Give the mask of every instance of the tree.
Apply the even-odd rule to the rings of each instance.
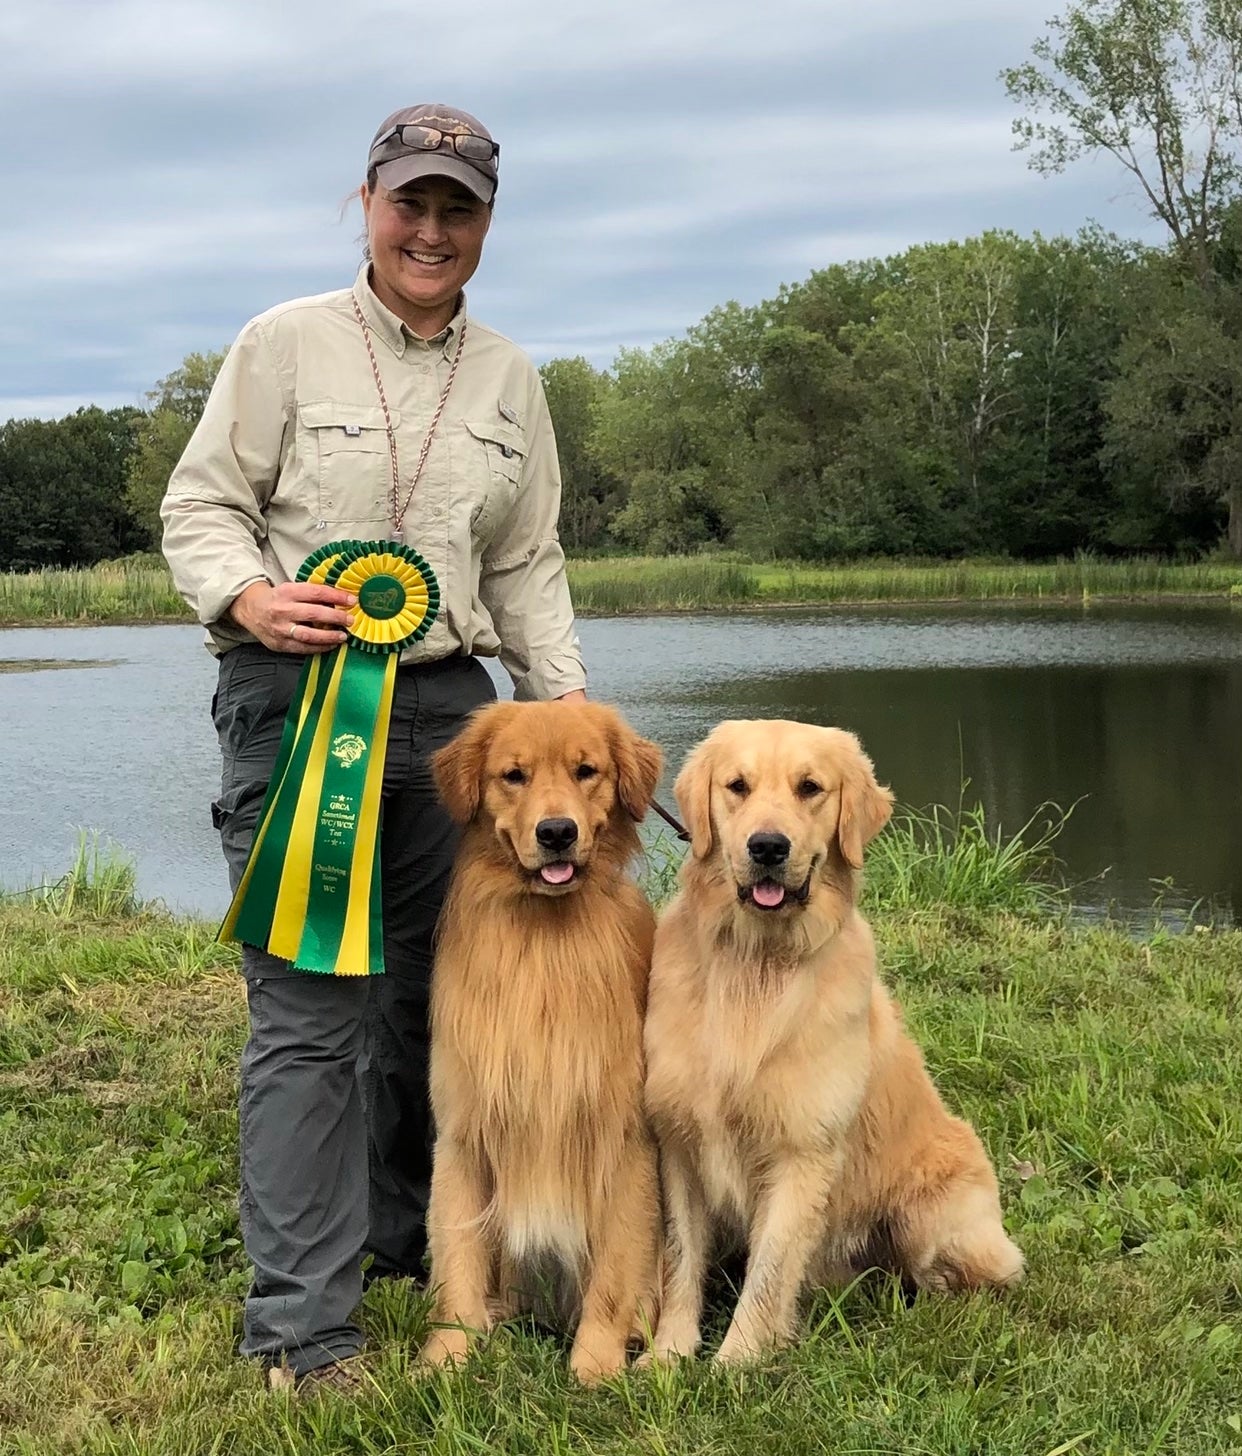
[[[570,551],[603,545],[609,518],[621,503],[619,481],[601,466],[588,447],[598,405],[611,383],[609,376],[593,368],[583,357],[553,359],[539,368],[555,430],[562,485],[560,532],[563,542]]]
[[[1226,537],[1231,553],[1242,559],[1242,278],[1230,285],[1222,278],[1211,294],[1167,264],[1164,278],[1151,278],[1145,309],[1123,340],[1116,379],[1108,393],[1108,444],[1111,456],[1136,489],[1167,498],[1169,509],[1165,529],[1176,534],[1174,544],[1183,548],[1202,545],[1201,532],[1220,528],[1227,504]]]
[[[225,356],[223,351],[189,354],[180,367],[161,380],[147,395],[150,408],[139,420],[136,433],[136,448],[127,473],[126,498],[133,515],[146,533],[149,544],[158,544],[161,533],[159,510],[170,477],[197,424]]]
[[[1221,273],[1222,259],[1231,252],[1224,235],[1242,180],[1242,0],[1076,0],[1033,47],[1036,61],[1001,73],[1012,99],[1049,118],[1026,116],[1013,122],[1018,148],[1033,147],[1032,165],[1043,172],[1060,171],[1080,154],[1106,152],[1136,179],[1153,213],[1168,228],[1173,253],[1200,299],[1185,295],[1184,321],[1197,319],[1190,336],[1155,338],[1147,324],[1130,350],[1131,361],[1146,376],[1137,396],[1157,408],[1164,402],[1164,460],[1168,490],[1211,489],[1227,504],[1226,540],[1234,554],[1242,555],[1242,481],[1231,463],[1242,459],[1242,444],[1232,437],[1241,426],[1230,389],[1221,386],[1235,364],[1242,321],[1229,297],[1234,287]],[[1130,426],[1133,405],[1123,381],[1114,414],[1114,440],[1132,455],[1137,442]]]
[[[617,539],[637,549],[655,552],[681,551],[726,539],[727,529],[720,493],[720,475],[713,466],[725,448],[719,415],[705,395],[701,348],[689,339],[659,344],[650,350],[622,349],[614,366],[614,382],[598,399],[589,449],[602,469],[623,482],[625,504],[611,517],[610,530]]]
[[[125,471],[133,448],[133,430],[138,411],[127,408],[106,411],[89,406],[59,420],[11,420],[0,426],[0,519],[5,523],[0,539],[0,570],[23,571],[45,567],[86,565],[136,549],[142,543],[124,499]]]
[[[1242,4],[1237,0],[1077,0],[1034,45],[1032,62],[1001,72],[1011,98],[1032,112],[1013,121],[1018,149],[1032,149],[1031,165],[1045,174],[1059,172],[1081,155],[1105,151],[1128,171],[1202,283],[1212,275],[1211,246],[1242,175],[1242,82]]]

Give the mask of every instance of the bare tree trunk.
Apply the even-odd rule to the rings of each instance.
[[[1237,559],[1242,560],[1242,477],[1234,474],[1228,494],[1229,512],[1227,531],[1227,540],[1232,555]]]

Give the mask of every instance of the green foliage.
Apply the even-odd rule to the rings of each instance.
[[[182,454],[203,411],[212,386],[225,357],[224,352],[191,353],[176,370],[158,382],[148,394],[149,409],[139,422],[136,431],[136,448],[127,471],[125,496],[150,545],[158,546],[162,532],[158,511],[173,469]]]
[[[1242,150],[1242,7],[1237,0],[1075,0],[1033,46],[1035,61],[1003,72],[1008,92],[1028,113],[1013,122],[1018,146],[1032,148],[1032,166],[1055,173],[1083,154],[1107,153],[1129,172],[1172,239],[1170,259],[1152,261],[1128,336],[1123,341],[1108,402],[1110,456],[1121,465],[1124,482],[1109,540],[1126,547],[1157,530],[1171,543],[1177,527],[1200,538],[1223,517],[1231,553],[1242,558],[1242,424],[1235,385],[1242,348],[1242,283],[1237,266]],[[1193,512],[1194,497],[1223,504],[1224,512]]]
[[[133,429],[140,412],[130,409],[103,410],[89,406],[59,420],[12,420],[0,425],[0,518],[5,524],[0,536],[0,571],[27,571],[44,567],[92,563],[133,549],[141,539],[124,501],[124,476],[133,448]]]
[[[116,918],[128,916],[136,910],[136,874],[132,861],[109,842],[102,842],[98,832],[81,830],[73,865],[59,880],[39,886],[29,892],[30,898],[61,918]]]
[[[913,247],[895,258],[823,269],[758,308],[718,308],[679,340],[620,352],[611,376],[595,376],[582,361],[552,361],[544,373],[558,384],[549,401],[578,461],[585,453],[611,481],[612,515],[572,507],[567,539],[588,550],[617,545],[651,556],[727,548],[757,559],[836,561],[862,556],[1002,554],[1037,559],[1082,549],[1198,553],[1214,546],[1226,521],[1218,503],[1240,474],[1229,470],[1224,449],[1196,477],[1197,500],[1136,433],[1123,448],[1109,395],[1117,380],[1127,384],[1147,319],[1175,330],[1192,302],[1163,288],[1169,258],[1088,229],[1074,241],[990,232],[963,242]],[[1201,349],[1216,386],[1237,372],[1227,332],[1219,332]],[[1232,436],[1227,412],[1205,388],[1201,396],[1217,437]],[[1162,408],[1165,431],[1189,436],[1193,421],[1178,425],[1176,400]]]
[[[595,369],[582,357],[550,360],[540,371],[551,414],[554,418],[562,488],[559,535],[570,552],[589,546],[601,538],[610,516],[619,505],[619,482],[600,466],[589,447],[600,402],[612,383],[611,377]]]
[[[124,622],[192,619],[192,614],[174,587],[163,559],[153,555],[137,554],[91,567],[0,575],[0,623],[23,624],[63,621]]]
[[[1205,282],[1212,270],[1210,254],[1224,208],[1233,200],[1242,177],[1242,97],[1237,80],[1242,63],[1242,9],[1235,0],[1075,0],[1032,47],[1035,60],[1001,73],[1009,94],[1026,112],[1013,123],[1018,148],[1032,149],[1032,165],[1043,172],[1058,172],[1083,154],[1108,153],[1128,171],[1200,280]]]
[[[1066,914],[1069,902],[1057,874],[1055,843],[1069,814],[1047,805],[1011,835],[987,824],[982,807],[964,804],[967,785],[963,785],[963,799],[955,811],[937,804],[924,811],[901,809],[868,850],[867,904],[889,913],[922,909],[967,910],[1047,917]]]

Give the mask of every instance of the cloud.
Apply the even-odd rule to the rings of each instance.
[[[541,359],[570,351],[607,365],[619,347],[647,344],[681,331],[728,298],[753,304],[818,266],[993,227],[1072,231],[1092,216],[1134,232],[1144,219],[1114,173],[1041,180],[1011,151],[1010,114],[996,72],[1023,58],[1043,26],[1047,0],[946,0],[932,9],[910,0],[767,0],[545,1],[537,7],[479,0],[467,8],[245,0],[10,0],[0,17],[0,123],[7,140],[0,178],[7,205],[0,220],[0,418],[90,401],[134,401],[188,352],[224,345],[247,318],[280,300],[347,284],[357,264],[358,209],[341,216],[340,203],[359,182],[368,139],[386,112],[418,96],[459,102],[484,117],[504,147],[496,220],[470,306]]]

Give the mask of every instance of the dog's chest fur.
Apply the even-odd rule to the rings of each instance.
[[[662,1135],[681,1139],[696,1163],[712,1214],[730,1223],[746,1225],[754,1213],[754,1202],[774,1158],[828,1155],[841,1143],[862,1100],[868,1071],[867,995],[849,987],[832,996],[811,976],[794,973],[766,984],[755,979],[754,968],[717,963],[671,1035],[666,1027],[648,1041],[647,1103]],[[659,1019],[663,1008],[653,992],[653,1015]]]
[[[594,1214],[606,1199],[624,1140],[641,1121],[641,1006],[637,991],[643,980],[642,949],[616,904],[595,909],[588,922],[571,904],[524,920],[516,934],[480,937],[476,920],[459,919],[442,944],[436,970],[432,1067],[433,1101],[448,1133],[481,1151],[492,1193],[491,1223],[514,1259],[527,1260],[547,1250],[574,1264],[583,1258]]]

